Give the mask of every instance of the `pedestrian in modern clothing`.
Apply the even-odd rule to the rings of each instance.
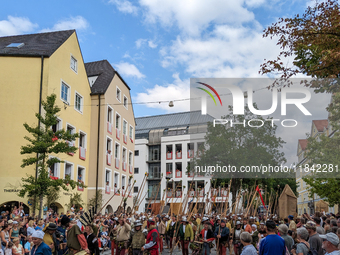
[[[44,236],[44,232],[40,230],[38,230],[34,232],[32,236],[32,241],[34,245],[31,250],[31,255],[52,255],[52,251],[50,247],[46,244],[43,241]]]
[[[297,229],[297,239],[299,243],[297,244],[296,249],[297,250],[293,249],[291,251],[293,255],[307,255],[310,249],[310,246],[308,242],[307,242],[309,234],[305,227],[301,227]]]
[[[286,224],[281,224],[280,226],[279,224],[278,230],[281,237],[282,238],[284,239],[285,243],[286,246],[290,254],[293,244],[294,246],[294,241],[292,237],[288,235],[288,228]]]
[[[257,251],[252,243],[252,236],[247,232],[242,232],[240,236],[240,240],[243,246],[243,249],[241,255],[257,255]]]
[[[277,255],[282,255],[286,254],[286,251],[285,242],[281,237],[276,234],[276,225],[274,221],[268,220],[266,223],[267,232],[267,236],[260,241],[259,251],[259,255],[270,255],[274,254]]]

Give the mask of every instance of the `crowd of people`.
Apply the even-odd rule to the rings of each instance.
[[[274,215],[251,216],[239,214],[220,215],[216,213],[206,214],[198,214],[189,213],[185,215],[142,213],[124,214],[104,214],[90,215],[84,211],[75,212],[74,208],[65,214],[59,214],[49,210],[44,220],[28,216],[21,212],[21,208],[15,209],[13,213],[1,212],[0,223],[1,255],[37,255],[41,254],[66,255],[84,254],[99,255],[102,251],[110,250],[112,255],[140,255],[144,254],[157,255],[167,249],[170,253],[180,248],[182,255],[195,254],[209,255],[215,251],[220,255],[232,254],[237,255],[309,255],[339,255],[340,215],[328,214],[317,212],[313,215],[304,214],[296,217],[290,215],[286,218],[282,219]]]

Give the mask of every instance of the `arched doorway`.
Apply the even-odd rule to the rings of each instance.
[[[106,215],[107,214],[109,214],[113,213],[113,209],[111,205],[108,205],[105,210]]]
[[[10,201],[6,202],[0,205],[0,210],[1,212],[4,211],[6,212],[7,210],[10,214],[11,212],[14,209],[15,205],[18,209],[20,204],[22,207],[23,205],[23,209],[25,213],[25,214],[29,214],[29,208],[26,204],[16,201]]]
[[[60,215],[61,211],[62,213],[64,209],[63,207],[60,203],[56,202],[52,203],[51,203],[49,207],[50,208],[54,211],[53,212],[59,213]]]

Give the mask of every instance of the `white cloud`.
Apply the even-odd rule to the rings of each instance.
[[[25,33],[32,32],[39,26],[36,24],[31,22],[28,18],[22,17],[17,17],[9,16],[8,15],[7,20],[1,20],[0,23],[0,36],[6,36],[23,34]]]
[[[109,3],[116,5],[117,9],[121,12],[131,14],[136,15],[138,11],[138,8],[131,3],[130,1],[126,0],[110,0]]]
[[[114,64],[114,65],[117,69],[121,76],[122,74],[123,78],[125,76],[135,77],[139,79],[145,78],[145,75],[141,73],[135,65],[125,62],[121,62],[118,64]]]
[[[169,47],[163,47],[160,52],[162,59],[162,66],[165,68],[181,65],[188,74],[197,77],[259,77],[258,71],[265,58],[271,59],[276,57],[280,49],[276,45],[274,40],[262,37],[262,28],[259,26],[258,28],[241,26],[235,27],[227,25],[220,25],[215,27],[213,31],[208,36],[195,38],[191,37],[178,36]]]
[[[146,22],[154,24],[159,23],[166,27],[170,27],[174,25],[178,26],[179,29],[186,34],[198,36],[198,35],[213,23],[218,24],[240,24],[254,20],[254,14],[246,9],[244,5],[244,0],[224,1],[226,0],[212,0],[208,1],[204,0],[187,1],[179,0],[138,0],[143,9]],[[248,0],[249,4],[253,5],[257,5],[265,0]]]
[[[136,44],[137,49],[141,48],[147,41],[148,40],[144,39],[140,38],[141,39],[136,40],[135,44]]]
[[[148,45],[149,47],[155,49],[153,48],[157,48],[158,45],[156,44],[152,41],[148,41]]]
[[[136,102],[147,102],[172,101],[176,99],[184,99],[190,97],[190,83],[189,79],[185,80],[181,80],[178,73],[173,75],[174,81],[170,84],[163,85],[163,86],[159,85],[155,85],[154,87],[146,89],[146,92],[142,93],[138,93],[134,100]],[[181,112],[190,110],[190,101],[189,100],[185,101],[174,101],[174,107],[169,107],[168,103],[154,104],[147,104],[146,106],[151,108],[155,108],[164,110],[167,112]]]
[[[61,20],[54,25],[52,29],[48,28],[41,30],[41,32],[48,32],[53,31],[68,30],[75,29],[78,31],[87,29],[89,26],[89,24],[85,18],[81,16],[75,16],[77,17],[72,17],[65,19]]]

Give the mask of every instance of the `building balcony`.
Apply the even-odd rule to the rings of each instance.
[[[161,179],[161,172],[149,172],[148,176],[146,177],[149,179]]]
[[[121,133],[119,129],[116,129],[116,137],[119,141],[120,139],[120,133]]]
[[[182,196],[182,191],[178,190],[177,189],[175,196],[176,194],[176,198],[181,198]]]
[[[119,189],[118,188],[114,188],[115,195],[117,196],[121,195],[119,193]]]
[[[84,191],[84,188],[82,187],[77,186],[77,190],[80,191]]]
[[[124,162],[123,161],[122,166],[123,171],[126,171],[127,169],[127,164],[128,163]]]
[[[182,178],[182,171],[176,170],[176,173],[175,178]]]
[[[196,191],[189,191],[189,197],[195,197],[196,195]]]
[[[123,134],[123,141],[126,145],[127,143],[127,135],[125,134]]]
[[[131,165],[129,165],[129,174],[133,174],[133,166]]]
[[[167,195],[166,193],[167,197],[168,198],[172,198],[174,194],[173,193],[172,191],[167,191]]]
[[[176,152],[176,159],[182,159],[182,152]]]
[[[112,131],[113,127],[112,123],[108,122],[107,123],[107,132],[112,135]]]
[[[166,158],[167,160],[171,160],[172,158],[172,152],[167,152],[166,154]]]
[[[82,147],[79,147],[79,158],[83,160],[87,159],[86,158],[86,148]]]
[[[112,164],[112,155],[110,154],[105,155],[107,156],[107,165],[111,166]]]
[[[109,185],[106,185],[105,189],[105,193],[108,194],[110,194],[111,188]]]
[[[166,172],[166,178],[171,178],[169,179],[173,178],[173,173],[171,172]]]
[[[73,147],[74,146],[74,142],[72,141],[65,141],[68,143],[69,147]],[[73,152],[68,152],[67,154],[72,156],[75,154]]]

